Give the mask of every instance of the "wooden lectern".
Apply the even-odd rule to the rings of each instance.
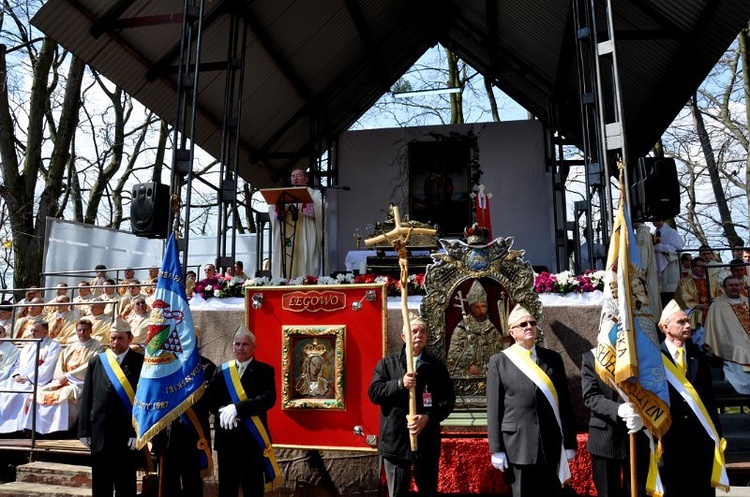
[[[291,215],[292,221],[289,225],[291,232],[290,236],[288,233],[287,220],[285,215],[289,205],[305,204],[313,202],[307,187],[302,186],[300,187],[288,187],[263,189],[259,191],[268,205],[275,205],[278,213],[282,213],[282,219],[279,220],[281,242],[281,254],[276,255],[281,258],[281,265],[282,277],[288,278],[295,255],[295,241],[297,221],[300,212]],[[285,241],[287,239],[292,240],[288,250]]]

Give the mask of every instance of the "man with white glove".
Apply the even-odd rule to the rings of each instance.
[[[509,332],[515,344],[490,358],[487,379],[487,420],[489,445],[492,465],[505,473],[505,480],[510,483],[513,497],[550,496],[560,495],[563,482],[570,476],[565,470],[569,468],[568,461],[575,456],[576,440],[575,426],[565,370],[561,355],[537,344],[537,318],[521,305],[516,305],[508,317]]]
[[[591,454],[593,482],[599,496],[611,496],[630,495],[629,486],[629,440],[628,433],[635,433],[643,427],[642,421],[636,412],[632,403],[623,402],[616,391],[602,381],[595,369],[594,351],[588,351],[582,355],[581,372],[581,383],[584,404],[590,409],[589,433],[586,450]],[[638,473],[638,496],[646,496],[645,486],[649,456],[648,441],[645,435],[641,433],[636,435],[636,442]]]
[[[237,427],[237,410],[235,404],[229,404],[219,409],[219,415],[221,429],[230,430]]]
[[[264,454],[272,454],[272,445],[267,449],[259,445],[252,430],[259,430],[257,420],[270,441],[271,435],[268,429],[266,415],[276,402],[276,393],[273,367],[254,358],[256,343],[255,336],[242,324],[233,336],[232,349],[235,358],[218,367],[206,391],[207,405],[215,417],[215,430],[214,447],[218,456],[219,496],[237,496],[240,488],[245,496],[263,495],[264,485],[269,475],[264,475],[264,470],[267,466]]]

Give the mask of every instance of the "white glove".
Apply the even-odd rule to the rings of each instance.
[[[570,461],[575,458],[576,454],[576,451],[572,449],[565,449],[565,455],[567,460]]]
[[[625,420],[630,417],[637,416],[637,413],[635,412],[634,405],[629,402],[619,404],[617,413],[619,417]]]
[[[492,453],[491,458],[491,463],[493,467],[500,470],[504,472],[508,467],[507,456],[505,452],[500,452],[496,453]]]
[[[636,414],[630,417],[626,418],[625,422],[628,429],[628,433],[631,434],[635,433],[642,429],[644,425],[640,417]]]
[[[229,430],[237,427],[237,412],[235,404],[229,404],[219,409],[220,426],[224,429]]]
[[[136,438],[131,437],[128,441],[128,448],[131,450],[137,450],[136,443]]]
[[[80,440],[80,442],[88,448],[92,447],[91,446],[91,437],[82,437],[78,439]]]

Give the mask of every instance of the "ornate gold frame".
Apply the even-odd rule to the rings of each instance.
[[[499,312],[499,323],[494,323],[503,336],[507,336],[507,313],[517,303],[522,303],[539,322],[542,317],[542,307],[538,295],[533,291],[534,275],[531,264],[523,259],[524,250],[512,250],[513,238],[500,237],[485,245],[469,245],[461,241],[441,239],[440,243],[446,253],[433,254],[434,263],[428,267],[425,279],[426,295],[421,304],[421,314],[431,332],[427,347],[430,352],[446,361],[448,350],[446,322],[454,304],[451,300],[458,288],[467,280],[491,280],[499,284],[500,290],[495,301],[488,301],[488,305],[504,309],[506,313]],[[470,378],[452,376],[457,396],[457,407],[477,408],[486,406],[486,376],[478,375]],[[543,333],[540,329],[539,342],[543,341]]]
[[[345,325],[327,325],[323,326],[282,326],[282,409],[318,409],[345,410],[344,385],[344,357]],[[313,382],[309,381],[309,374],[311,369],[313,356],[317,356],[317,381]],[[319,393],[320,387],[325,389],[323,393]]]

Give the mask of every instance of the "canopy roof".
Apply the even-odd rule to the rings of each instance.
[[[201,57],[203,63],[216,63],[216,70],[200,72],[196,143],[218,158],[221,151],[228,35],[231,29],[229,9],[236,9],[248,26],[241,117],[239,174],[256,187],[268,187],[287,177],[289,170],[314,155],[324,141],[346,130],[386,92],[430,47],[440,42],[493,81],[504,92],[577,145],[582,141],[573,4],[571,0],[340,0],[311,1],[279,0],[213,0],[205,3]],[[639,155],[647,153],[750,18],[750,2],[743,0],[613,0],[615,35],[629,153]],[[180,55],[182,0],[48,0],[33,19],[34,24],[167,121],[175,123],[176,77],[174,70]],[[171,13],[172,23],[163,23]],[[599,29],[607,24],[600,18]]]

